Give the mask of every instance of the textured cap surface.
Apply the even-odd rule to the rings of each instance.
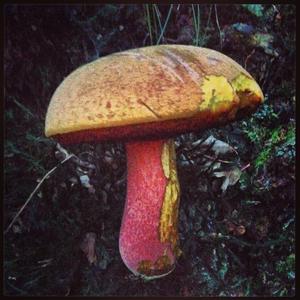
[[[251,75],[238,64],[228,57],[216,51],[205,48],[183,45],[160,45],[136,49],[113,54],[96,60],[77,69],[64,79],[53,95],[47,111],[45,131],[46,136],[58,136],[66,134],[79,142],[99,137],[99,139],[127,137],[133,136],[152,135],[152,133],[181,132],[198,129],[234,119],[238,110],[254,109],[263,99],[262,91]]]

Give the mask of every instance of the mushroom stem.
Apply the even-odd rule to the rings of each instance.
[[[170,273],[175,267],[176,258],[180,255],[180,250],[178,244],[178,228],[179,186],[176,169],[175,145],[173,140],[158,140],[154,141],[132,142],[126,144],[127,158],[127,195],[122,222],[119,241],[119,247],[121,256],[125,264],[135,275],[139,275],[147,279],[152,279],[164,276]]]

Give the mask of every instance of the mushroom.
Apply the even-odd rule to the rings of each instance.
[[[254,111],[263,100],[263,95],[259,86],[247,71],[230,58],[214,50],[186,45],[159,45],[130,50],[105,56],[80,67],[67,76],[56,90],[49,105],[46,117],[45,133],[47,137],[53,136],[61,143],[67,144],[92,141],[121,140],[126,142],[127,164],[127,193],[119,240],[119,250],[124,263],[134,274],[149,279],[165,276],[173,270],[180,253],[178,231],[178,214],[180,190],[176,169],[175,146],[172,139],[175,135],[187,132],[201,130],[230,122]]]

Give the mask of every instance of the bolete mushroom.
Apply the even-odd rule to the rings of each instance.
[[[161,277],[171,272],[180,253],[177,227],[180,189],[176,171],[175,147],[172,137],[181,133],[200,130],[229,122],[253,111],[263,100],[262,91],[251,75],[232,59],[214,50],[186,45],[159,45],[130,50],[109,55],[82,66],[67,76],[54,93],[47,111],[45,131],[46,136],[53,136],[60,142],[65,144],[92,141],[121,140],[126,142],[127,162],[127,195],[119,238],[119,250],[124,263],[135,274],[150,279]]]

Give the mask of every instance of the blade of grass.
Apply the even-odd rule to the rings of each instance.
[[[153,45],[153,41],[152,30],[151,20],[149,8],[149,4],[147,4],[145,5],[146,9],[146,18],[149,34],[150,38],[150,42],[152,46]]]
[[[204,32],[204,36],[203,39],[206,40],[206,38],[208,26],[210,22],[212,10],[213,5],[211,5],[210,8],[207,22],[206,27]]]
[[[165,31],[167,25],[171,14],[173,8],[173,4],[172,3],[169,9],[167,17],[164,25],[161,31],[159,39],[157,41],[157,45],[158,45],[163,37],[163,35]]]
[[[200,6],[201,5],[197,4],[197,23],[198,21],[197,26],[198,24],[197,28],[198,42],[199,44],[200,34],[200,20],[201,22],[200,15]]]
[[[156,17],[156,12],[154,4],[151,4],[152,12],[153,23],[154,25],[154,29],[156,40],[158,39],[158,32],[157,25],[157,21],[155,15]]]
[[[162,25],[160,16],[161,14],[156,4],[153,4],[154,9],[156,14],[155,14],[157,18],[159,24],[160,30],[161,33],[162,29]]]
[[[219,22],[217,9],[217,5],[215,4],[214,3],[215,13],[216,23],[218,28],[220,39],[220,49],[222,50],[223,43],[222,40],[222,34]]]
[[[195,39],[195,45],[199,44],[198,43],[198,38],[197,33],[198,35],[197,28],[197,24],[196,15],[193,3],[192,5],[193,21],[195,32],[195,36],[196,34]]]
[[[195,31],[195,45],[198,46],[199,46],[200,34],[200,7],[197,3],[197,13],[196,15],[195,9],[193,4],[192,3],[193,20],[194,27]]]

